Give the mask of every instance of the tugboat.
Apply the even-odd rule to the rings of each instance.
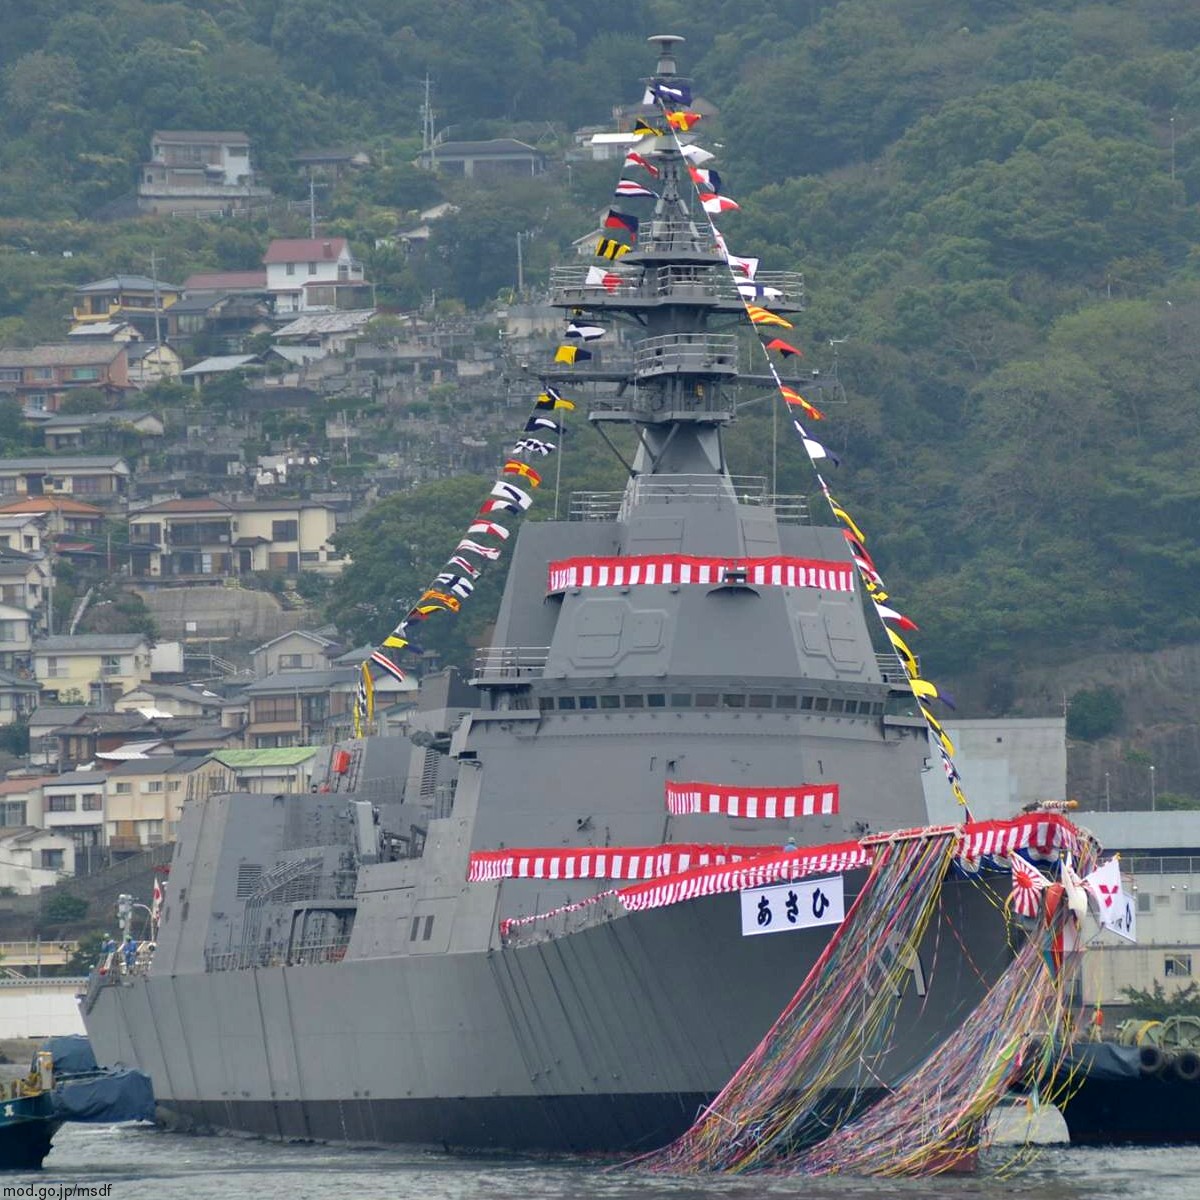
[[[0,1083],[0,1170],[35,1170],[40,1168],[52,1145],[53,1137],[63,1122],[56,1115],[52,1097],[54,1083],[52,1060],[49,1052],[39,1050],[30,1073],[7,1084]]]
[[[722,433],[736,417],[738,378],[761,390],[770,377],[742,372],[737,327],[748,311],[730,253],[716,236],[692,187],[692,136],[648,132],[635,145],[648,186],[620,186],[616,195],[650,206],[633,247],[598,244],[600,267],[564,267],[552,274],[551,299],[587,347],[544,369],[534,431],[548,453],[561,435],[559,413],[582,407],[599,434],[618,424],[637,434],[623,493],[574,495],[567,520],[523,523],[515,544],[492,646],[480,653],[468,687],[450,675],[425,678],[409,739],[366,737],[344,745],[353,765],[310,794],[195,794],[185,802],[154,959],[144,970],[93,978],[82,1011],[99,1057],[148,1071],[160,1106],[175,1121],[273,1136],[476,1148],[627,1151],[661,1146],[687,1128],[765,1034],[828,943],[829,925],[787,929],[782,936],[744,936],[741,896],[673,889],[634,909],[619,903],[607,879],[645,879],[649,861],[672,870],[747,854],[847,843],[869,832],[923,826],[931,743],[908,681],[860,592],[854,557],[840,528],[811,523],[805,498],[774,496],[766,480],[731,475]],[[893,948],[909,967],[893,1038],[879,1060],[879,1086],[899,1080],[972,1010],[1010,958],[1003,923],[985,890],[964,879],[947,886],[923,943]],[[476,554],[476,574],[507,549],[508,526],[478,517],[451,562]],[[795,313],[804,303],[799,273],[756,276],[775,313]],[[682,93],[673,36],[660,36],[654,86]],[[866,874],[851,860],[829,860],[850,901]],[[772,919],[759,902],[758,931]]]

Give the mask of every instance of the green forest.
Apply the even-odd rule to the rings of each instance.
[[[0,0],[0,345],[58,335],[71,284],[114,270],[145,272],[153,249],[168,280],[198,269],[251,267],[281,223],[97,222],[101,208],[130,190],[154,128],[245,129],[265,180],[284,197],[307,194],[289,157],[312,146],[366,146],[375,165],[320,197],[326,229],[352,237],[384,302],[403,309],[438,300],[478,309],[512,289],[514,236],[529,234],[525,279],[535,288],[612,195],[614,164],[562,164],[574,128],[610,122],[612,105],[636,100],[653,56],[644,39],[656,31],[686,34],[679,62],[720,115],[698,130],[742,210],[721,220],[733,252],[805,274],[810,306],[795,327],[808,367],[830,372],[835,348],[846,402],[831,406],[821,434],[843,459],[833,483],[861,526],[897,603],[924,627],[921,648],[936,671],[956,672],[1031,658],[1200,640],[1200,554],[1194,537],[1200,474],[1200,10],[1193,0],[779,0],[767,7],[720,0],[651,0],[635,8],[560,0],[359,0],[212,0],[207,4],[120,0]],[[457,493],[454,480],[422,496],[390,498],[345,540],[360,561],[342,581],[337,603],[360,634],[387,632],[390,601],[414,594],[438,554],[412,538],[411,526],[434,531]],[[516,135],[558,156],[549,177],[484,188],[437,179],[411,165],[420,145],[420,102],[429,77],[439,127],[454,139]],[[775,451],[768,408],[752,404],[730,437],[736,471],[771,475]],[[563,486],[611,486],[616,474],[594,437],[580,427],[564,463]],[[458,206],[422,251],[404,256],[387,241],[419,209],[446,197]],[[779,491],[812,491],[811,472],[799,446],[778,442]]]

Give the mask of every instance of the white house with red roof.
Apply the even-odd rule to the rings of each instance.
[[[311,239],[272,239],[263,260],[266,270],[267,290],[274,302],[275,313],[280,314],[329,311],[370,307],[372,287],[365,279],[363,265],[353,256],[346,238],[330,237]]]

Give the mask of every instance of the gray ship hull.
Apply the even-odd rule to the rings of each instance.
[[[622,918],[554,940],[484,953],[241,970],[132,980],[99,988],[86,1022],[101,1061],[127,1063],[151,1073],[162,1109],[184,1123],[275,1137],[516,1150],[635,1151],[663,1144],[686,1128],[752,1050],[791,997],[829,937],[827,929],[742,938],[737,896],[719,896]],[[857,1086],[872,1089],[901,1077],[965,1016],[1008,956],[1003,927],[981,885],[957,880],[945,889],[939,914],[912,966],[891,1046]]]

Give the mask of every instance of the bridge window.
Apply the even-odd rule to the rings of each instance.
[[[645,707],[645,697],[639,694],[629,694],[624,697],[624,706],[628,709],[640,709]]]
[[[600,707],[603,709],[616,709],[620,707],[621,699],[618,695],[600,695]]]
[[[766,709],[772,707],[772,696],[768,694],[751,694],[749,697],[749,707],[755,709]]]
[[[576,701],[575,697],[569,696],[558,697],[558,706],[559,710],[576,710]]]
[[[666,705],[666,695],[659,693],[652,693],[647,695],[647,707],[652,708],[664,708]]]
[[[593,710],[598,708],[597,696],[582,696],[578,698],[578,705],[581,710]]]
[[[740,708],[745,707],[746,699],[745,695],[735,694],[725,694],[723,697],[723,707],[728,708]]]
[[[697,693],[695,697],[695,705],[699,708],[713,708],[717,707],[719,696],[714,693]]]
[[[778,695],[775,699],[775,706],[780,709],[789,709],[793,710],[797,708],[797,697],[794,695]]]
[[[678,708],[686,708],[692,706],[692,695],[689,693],[677,693],[671,695],[670,700],[671,707]]]

